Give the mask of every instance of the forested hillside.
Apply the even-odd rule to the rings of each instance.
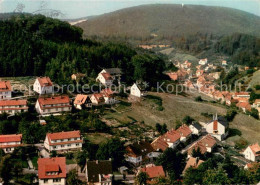
[[[235,33],[228,36],[217,37],[210,34],[204,34],[198,33],[196,34],[187,36],[183,36],[177,39],[173,43],[173,47],[178,48],[189,53],[196,55],[202,52],[205,52],[207,57],[211,55],[225,55],[229,57],[229,61],[235,64],[246,65],[251,67],[260,66],[260,40],[258,37],[246,34],[239,33]]]
[[[145,5],[134,7],[124,9],[94,17],[84,22],[79,23],[78,26],[82,28],[86,37],[95,36],[103,38],[111,38],[111,39],[120,37],[127,40],[136,40],[146,42],[151,40],[162,41],[168,41],[183,36],[193,35],[197,33],[208,34],[212,34],[218,36],[229,35],[236,32],[259,36],[260,24],[260,17],[246,12],[234,9],[214,6],[184,5],[185,6],[174,4],[155,4],[151,5]]]
[[[89,40],[82,40],[82,31],[79,27],[71,26],[65,22],[39,15],[34,16],[26,15],[20,15],[5,21],[0,21],[0,66],[1,76],[33,76],[48,75],[55,81],[61,83],[68,82],[72,73],[79,72],[85,73],[89,76],[95,77],[100,70],[105,67],[120,67],[126,77],[125,82],[132,82],[141,78],[150,82],[158,80],[161,76],[165,66],[163,59],[151,53],[141,51],[137,51],[126,45],[114,43],[101,43]]]

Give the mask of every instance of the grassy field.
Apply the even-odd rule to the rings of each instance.
[[[91,143],[95,144],[99,144],[103,142],[104,142],[110,138],[111,138],[111,135],[106,134],[102,133],[89,133],[85,135],[85,138],[91,142]]]

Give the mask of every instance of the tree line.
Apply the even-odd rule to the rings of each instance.
[[[68,82],[72,73],[80,72],[88,75],[86,76],[94,77],[104,68],[117,67],[121,68],[126,82],[131,83],[137,80],[145,80],[153,83],[159,79],[163,78],[162,73],[165,68],[165,63],[162,57],[150,52],[134,49],[125,44],[108,42],[104,43],[86,39],[82,39],[83,30],[60,20],[46,17],[42,15],[25,15],[21,14],[13,17],[8,20],[0,21],[0,59],[1,63],[0,66],[1,76],[40,76],[47,75],[57,83],[61,83]]]

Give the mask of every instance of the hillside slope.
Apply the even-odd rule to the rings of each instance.
[[[81,23],[77,24],[77,26],[81,27],[84,31],[85,36],[90,36],[94,35],[101,36],[116,36],[140,38],[149,38],[151,35],[163,38],[172,38],[178,36],[194,34],[198,32],[203,33],[211,33],[215,35],[225,35],[237,32],[250,34],[260,36],[259,29],[260,31],[260,17],[254,15],[246,12],[234,9],[218,7],[191,5],[186,5],[183,7],[180,5],[145,5],[125,9],[102,15],[93,17],[93,18]]]

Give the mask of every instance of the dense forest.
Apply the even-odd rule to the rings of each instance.
[[[68,23],[40,15],[30,16],[32,15],[19,15],[4,21],[0,21],[0,58],[1,64],[0,66],[1,76],[36,76],[49,75],[56,83],[65,83],[69,81],[71,73],[82,72],[94,78],[102,68],[115,67],[122,68],[126,82],[131,83],[137,80],[145,80],[149,82],[154,82],[162,78],[162,72],[165,68],[165,62],[161,57],[149,52],[135,50],[128,46],[123,44],[110,42],[102,43],[89,40],[82,40],[82,29],[68,24]]]
[[[242,65],[246,65],[251,67],[260,66],[260,39],[254,36],[238,33],[233,34],[229,36],[220,37],[214,36],[211,34],[206,34],[199,33],[187,36],[183,36],[178,39],[174,40],[173,46],[190,53],[197,54],[208,50],[211,53],[227,55],[232,63]]]

